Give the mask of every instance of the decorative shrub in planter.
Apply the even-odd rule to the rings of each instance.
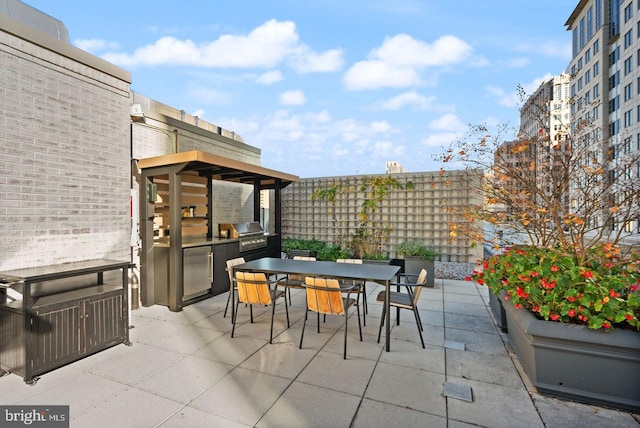
[[[404,270],[406,274],[413,275],[418,275],[423,267],[427,272],[427,287],[434,287],[435,271],[435,258],[439,256],[439,252],[427,246],[421,242],[416,240],[400,242],[396,247],[396,257],[405,259]]]
[[[494,294],[503,293],[502,303],[506,313],[509,338],[528,376],[539,391],[582,401],[638,411],[640,407],[640,328],[640,265],[636,256],[622,257],[617,247],[606,244],[588,250],[587,254],[577,254],[570,249],[524,246],[514,247],[485,261],[482,270],[473,271],[472,279],[479,283],[488,285]]]

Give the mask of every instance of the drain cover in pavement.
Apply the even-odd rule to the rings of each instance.
[[[459,350],[466,350],[466,348],[465,344],[460,342],[448,340],[444,340],[444,347]]]
[[[444,385],[444,395],[448,397],[456,398],[464,401],[473,402],[472,391],[471,387],[464,385],[457,384],[446,382]]]

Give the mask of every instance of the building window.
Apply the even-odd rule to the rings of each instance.
[[[595,40],[593,44],[593,51],[594,55],[598,53],[599,51],[599,40]]]
[[[593,76],[595,77],[599,75],[599,61],[598,61],[594,63],[593,68]],[[639,59],[640,61],[640,57],[639,55]]]
[[[613,89],[620,84],[620,78],[619,71],[616,71],[613,75],[609,77],[609,88],[610,90]],[[577,89],[581,89],[580,87]]]
[[[627,75],[632,72],[632,57],[628,57],[624,62],[624,74]]]
[[[631,126],[632,124],[632,110],[629,110],[624,113],[624,127],[626,128]]]
[[[594,85],[593,90],[593,96],[594,100],[598,98],[599,96],[599,83],[598,83]]]
[[[632,3],[631,3],[625,7],[624,12],[624,22],[626,23],[630,20],[633,15]]]
[[[624,47],[625,49],[632,45],[633,37],[632,32],[634,31],[630,30],[624,35]]]
[[[630,83],[624,87],[624,100],[625,102],[630,100],[633,96],[632,83]]]
[[[596,0],[595,3],[596,11],[595,11],[596,31],[600,29],[602,25],[602,0]]]
[[[631,153],[631,151],[632,137],[628,137],[624,139],[623,151],[625,155]]]

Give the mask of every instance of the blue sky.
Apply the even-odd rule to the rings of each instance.
[[[24,2],[58,19],[66,25],[72,44],[132,72],[132,90],[240,134],[246,143],[262,149],[262,165],[304,177],[385,173],[385,161],[397,161],[410,172],[438,170],[440,166],[432,157],[452,141],[466,134],[469,124],[518,124],[517,85],[532,93],[545,78],[564,72],[570,60],[570,35],[564,25],[579,0],[307,0],[137,1],[111,0],[107,2],[30,0]]]

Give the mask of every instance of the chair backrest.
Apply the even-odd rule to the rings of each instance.
[[[337,259],[336,262],[341,263],[362,264],[363,263],[362,259]]]
[[[266,277],[264,273],[236,272],[236,276],[238,300],[242,303],[267,305],[272,303],[270,289]]]
[[[312,261],[316,261],[316,257],[310,256],[294,256],[293,259],[294,260]],[[289,278],[293,280],[302,281],[304,280],[304,277],[301,275],[290,274],[292,275],[289,275]]]
[[[239,257],[241,258],[230,259],[226,261],[226,269],[228,273],[231,286],[233,286],[233,266],[234,266],[245,263],[245,259],[243,257]]]
[[[420,272],[416,282],[413,290],[414,294],[413,302],[415,306],[416,305],[421,292],[423,287],[426,283],[427,279],[427,272],[424,268]]]
[[[340,289],[339,282],[335,279],[309,277],[305,277],[305,284],[312,286],[306,288],[307,302],[308,309],[324,314],[343,315],[345,312],[343,298]],[[322,289],[314,288],[311,287],[321,287]]]

